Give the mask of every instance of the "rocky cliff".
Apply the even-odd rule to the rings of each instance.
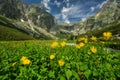
[[[107,25],[116,21],[119,21],[120,19],[120,0],[109,0],[101,7],[103,8],[99,8],[101,9],[93,16],[92,16],[85,20],[77,23],[75,24],[74,25],[74,32],[78,32],[75,34],[80,34],[85,33],[90,30],[93,30],[97,28],[101,29],[102,26]]]
[[[52,27],[56,24],[56,23],[55,19],[56,20],[52,15],[45,11],[44,6],[42,5],[30,5],[23,3],[20,2],[20,0],[0,0],[0,15],[1,15],[8,18],[12,20],[13,21],[11,21],[14,26],[17,26],[15,27],[25,31],[30,31],[26,33],[28,33],[33,36],[37,36],[37,38],[41,38],[39,37],[44,36],[51,38],[49,39],[56,39],[58,38],[53,35],[49,33],[49,31],[51,28]]]

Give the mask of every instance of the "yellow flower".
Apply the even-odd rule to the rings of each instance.
[[[112,35],[112,33],[110,32],[104,32],[103,35],[106,40],[108,40]]]
[[[13,68],[17,63],[18,62],[14,62],[12,65]]]
[[[59,47],[58,46],[58,42],[53,42],[51,46],[53,48]]]
[[[28,59],[26,58],[28,57],[23,56],[21,59],[22,64],[26,65],[30,64],[31,61]]]
[[[88,41],[88,39],[86,38],[84,38],[84,42],[87,43]]]
[[[53,60],[55,57],[55,55],[50,55],[50,59]]]
[[[67,43],[63,41],[61,44],[61,45],[63,48],[66,44]]]
[[[79,46],[82,47],[86,44],[83,43],[80,43]]]
[[[93,46],[92,48],[91,46],[91,51],[92,53],[96,53],[97,51],[97,49]]]
[[[24,56],[22,56],[21,61],[25,60],[26,59],[28,58]]]
[[[25,60],[21,62],[25,65],[29,65],[30,64],[30,60],[28,59]]]
[[[58,63],[60,66],[64,66],[65,62],[63,60],[59,60]]]
[[[91,40],[96,41],[97,41],[97,39],[94,35],[93,37],[92,35]]]
[[[85,43],[89,42],[87,41],[89,40],[85,37],[80,38],[78,40],[79,42],[83,41]]]
[[[76,45],[76,48],[78,49],[82,48],[78,45]]]
[[[81,42],[79,45],[76,45],[76,48],[79,49],[85,45],[85,44]]]

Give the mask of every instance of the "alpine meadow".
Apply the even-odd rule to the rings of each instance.
[[[120,14],[120,0],[100,0],[102,1],[94,0],[90,0],[92,1],[86,0],[87,1],[81,0],[76,1],[70,0],[33,0],[35,1],[29,0],[0,0],[0,80],[120,80]]]

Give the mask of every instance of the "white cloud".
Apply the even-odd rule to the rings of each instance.
[[[61,3],[56,0],[54,2],[55,5],[57,5],[57,7],[60,7]]]
[[[90,8],[91,10],[92,13],[95,9],[95,7],[92,7]]]
[[[73,7],[69,7],[67,8],[68,7],[63,7],[61,11],[62,19],[63,19],[65,23],[70,23],[69,18],[69,14],[72,8]]]
[[[72,21],[76,20],[80,20],[81,18],[82,21],[86,20],[86,19],[94,14],[94,10],[95,12],[97,8],[98,9],[102,7],[108,0],[104,1],[103,3],[96,5],[98,6],[94,6],[90,7],[90,10],[88,7],[88,9],[85,7],[84,6],[89,4],[87,3],[84,5],[80,4],[82,5],[75,3],[77,4],[71,5],[73,4],[70,4],[69,0],[65,0],[62,2],[66,4],[66,5],[62,7],[61,12],[61,13],[55,15],[55,16],[57,19],[66,23],[70,23]]]
[[[78,8],[78,5],[72,5],[69,7],[63,7],[61,11],[61,15],[64,22],[69,23],[70,23],[69,17],[70,18],[76,18],[81,17],[81,13],[80,15],[81,11],[79,6]]]
[[[43,0],[41,3],[44,5],[47,10],[45,11],[50,12],[51,10],[51,9],[49,5],[50,1],[51,0]]]
[[[80,19],[83,21],[84,21],[87,19],[85,18]]]
[[[99,8],[102,8],[104,4],[105,4],[109,1],[108,0],[104,1],[102,4],[98,4]]]
[[[67,7],[70,7],[70,1],[68,0],[64,0],[63,3],[65,3]]]

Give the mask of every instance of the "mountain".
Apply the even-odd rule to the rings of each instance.
[[[96,14],[83,21],[77,22],[79,23],[74,24],[74,28],[73,32],[77,32],[73,34],[76,35],[77,35],[85,33],[89,31],[95,30],[95,29],[99,30],[105,27],[110,27],[110,24],[111,24],[111,25],[115,23],[118,24],[120,23],[120,0],[108,0]],[[111,27],[115,27],[115,25],[111,26]],[[111,32],[111,28],[110,28],[110,29]],[[120,27],[119,30],[120,32]],[[108,30],[109,32],[109,29],[107,29]],[[117,32],[116,34],[118,34]],[[112,28],[113,29],[115,28]]]
[[[30,5],[20,2],[20,0],[0,0],[0,15],[6,19],[7,21],[8,19],[11,25],[12,23],[12,28],[13,28],[26,33],[29,35],[35,37],[33,38],[42,39],[56,39],[58,38],[49,32],[49,31],[51,28],[51,27],[55,26],[56,22],[56,21],[55,17],[50,14],[47,12],[45,10],[43,5]],[[0,18],[0,23],[1,21],[0,25],[6,24],[7,22]],[[8,25],[6,25],[6,27],[11,27]],[[5,31],[4,33],[6,33]]]
[[[16,28],[15,25],[11,24],[11,21],[5,17],[1,16],[0,17],[0,40],[32,40],[36,38],[34,38],[28,34],[28,33],[23,30]]]
[[[19,35],[16,35],[17,37],[21,37],[18,39],[22,39],[21,35],[24,35],[30,37],[26,39],[52,39],[65,38],[77,36],[82,34],[95,35],[99,35],[101,32],[106,31],[110,31],[114,33],[114,35],[119,35],[120,28],[118,27],[120,24],[120,0],[107,0],[107,1],[100,9],[96,14],[83,21],[78,22],[74,24],[69,24],[59,23],[58,25],[57,21],[54,16],[53,17],[50,13],[46,12],[44,6],[39,4],[35,4],[29,5],[25,3],[20,2],[20,0],[0,0],[0,27],[2,34],[0,34],[1,38],[6,37],[2,35],[10,36],[9,35],[15,36],[15,34],[11,33],[12,32],[17,31]],[[5,31],[4,29],[3,31],[3,27],[7,30]],[[8,30],[8,32],[10,31],[10,33],[7,33]],[[13,40],[15,39],[13,38],[12,38]]]

